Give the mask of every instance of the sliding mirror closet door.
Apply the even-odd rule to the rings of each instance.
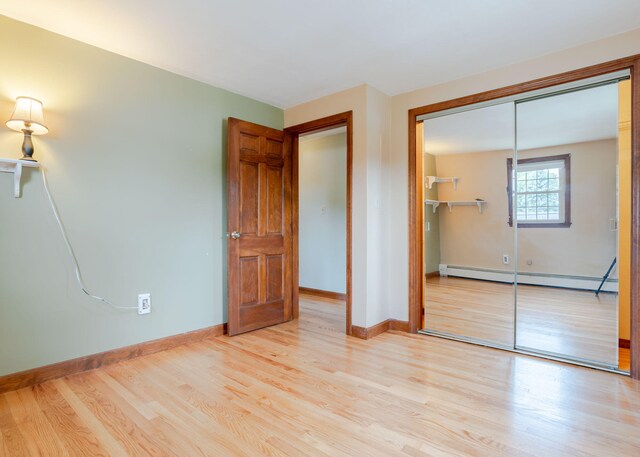
[[[508,215],[507,178],[504,165],[508,159],[513,161],[515,120],[514,103],[505,103],[426,118],[418,128],[418,147],[422,149],[425,193],[424,212],[424,265],[425,269],[424,298],[424,333],[455,338],[503,348],[514,349],[514,229],[506,223]]]
[[[627,152],[619,141],[622,115],[619,100],[621,83],[615,81],[607,84],[516,102],[516,129],[517,161],[508,161],[504,164],[511,178],[509,189],[512,199],[509,211],[517,229],[516,349],[523,350],[613,369],[618,369],[619,333],[629,319],[619,321],[619,289],[628,286],[628,275],[622,278],[620,261],[628,263],[628,256],[620,251],[630,252],[628,241],[620,238],[621,233],[630,233],[630,147]]]

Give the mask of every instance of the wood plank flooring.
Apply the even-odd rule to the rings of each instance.
[[[513,286],[485,281],[448,277],[437,276],[426,279],[425,298],[425,329],[456,335],[488,342],[503,346],[513,347],[514,337],[514,299]]]
[[[340,302],[302,296],[300,320],[234,337],[218,337],[9,393],[0,396],[0,455],[5,456],[306,456],[636,456],[640,455],[640,384],[622,376],[437,338],[389,332],[366,341],[344,335],[344,305]]]
[[[518,285],[517,296],[517,319],[516,346],[593,361],[618,368],[618,336],[617,295],[610,293],[603,293],[597,296],[592,292],[526,285]],[[425,325],[427,329],[468,337],[504,346],[514,347],[514,287],[510,284],[451,277],[434,277],[426,279],[425,300]],[[622,356],[622,367],[626,359]]]

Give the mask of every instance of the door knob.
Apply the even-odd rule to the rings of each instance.
[[[231,238],[235,240],[241,237],[241,233],[237,231],[233,231],[231,234]]]

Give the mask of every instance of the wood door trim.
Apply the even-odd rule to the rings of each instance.
[[[341,293],[312,288],[304,287],[299,287],[299,293],[302,294],[311,295],[326,298],[338,300],[346,300],[346,293]]]
[[[526,92],[542,89],[579,80],[602,75],[622,70],[629,69],[633,72],[633,67],[640,58],[640,54],[631,56],[570,71],[496,89],[419,107],[409,110],[409,115],[415,117],[449,109],[520,94]]]
[[[299,136],[306,133],[323,131],[342,126],[346,126],[347,146],[347,202],[346,267],[346,335],[352,335],[352,218],[353,156],[353,111],[348,111],[285,128],[285,133],[291,134],[293,143],[292,152],[293,165],[292,182],[292,229],[293,247],[292,251],[293,263],[292,275],[293,285],[293,317],[298,319],[299,311],[299,226],[298,222],[299,214],[299,182],[298,178],[299,154]]]
[[[220,336],[226,333],[226,323],[145,342],[103,352],[56,363],[11,374],[0,376],[0,394],[11,391],[35,385],[47,381],[98,368],[104,366],[163,351],[182,345]]]
[[[630,299],[631,315],[631,376],[635,379],[640,379],[640,54],[607,62],[493,90],[415,108],[408,110],[408,152],[409,256],[409,300],[408,304],[409,318],[409,331],[416,333],[421,322],[421,305],[423,301],[423,287],[424,269],[422,256],[423,250],[423,212],[422,157],[417,153],[416,142],[416,126],[418,116],[528,92],[626,69],[630,70],[632,79],[632,162],[631,273],[631,295]]]

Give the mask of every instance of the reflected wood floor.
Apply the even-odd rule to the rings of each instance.
[[[517,315],[518,323],[516,342],[517,346],[599,362],[618,368],[618,341],[617,294],[603,293],[598,296],[591,292],[519,284],[517,294]],[[427,329],[463,336],[510,347],[514,346],[514,287],[510,284],[451,277],[435,277],[426,279],[425,302],[425,325]],[[620,369],[628,369],[628,354],[623,351]]]
[[[343,335],[344,305],[339,302],[302,297],[300,320],[242,335],[215,338],[60,379],[0,396],[0,456],[125,456],[261,456],[636,456],[640,455],[640,384],[622,376],[432,337],[390,332],[365,341]]]

